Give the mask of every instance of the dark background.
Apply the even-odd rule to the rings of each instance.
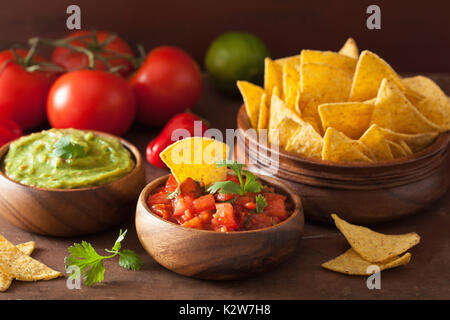
[[[204,0],[174,0],[158,1],[130,0],[122,1],[100,0],[71,1],[59,0],[0,0],[0,49],[4,49],[15,43],[23,43],[31,36],[60,37],[66,33],[66,7],[71,4],[79,4],[82,14],[82,28],[94,27],[98,30],[115,31],[131,44],[142,43],[147,50],[159,45],[167,44],[179,46],[189,52],[202,66],[204,55],[209,44],[216,36],[225,31],[238,30],[254,32],[264,40],[270,49],[274,58],[295,54],[303,48],[337,50],[349,36],[354,37],[360,47],[370,49],[383,57],[399,72],[450,72],[450,43],[449,39],[450,23],[450,6],[448,0],[396,1],[336,0],[283,0],[275,1],[261,0],[257,1],[235,0],[222,1]],[[367,30],[366,25],[366,9],[371,3],[381,6],[381,30]]]

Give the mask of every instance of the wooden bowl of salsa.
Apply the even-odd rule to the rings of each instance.
[[[156,179],[146,186],[141,193],[136,210],[136,227],[139,240],[147,252],[160,264],[170,270],[179,274],[196,278],[210,280],[226,280],[246,277],[267,271],[284,261],[294,252],[303,231],[304,219],[300,197],[288,186],[276,179],[258,175],[257,177],[266,187],[262,193],[267,199],[267,208],[258,213],[253,209],[244,209],[246,204],[255,201],[236,199],[233,204],[228,200],[215,198],[216,209],[208,207],[212,196],[204,192],[195,198],[192,211],[192,218],[183,221],[181,213],[176,217],[178,205],[171,202],[169,211],[165,213],[154,205],[156,196],[173,182],[170,174]],[[270,213],[269,206],[280,204],[278,196],[284,199],[287,216],[275,219],[276,213]],[[235,219],[234,223],[226,218],[230,206],[234,211]],[[210,209],[210,217],[206,216],[204,208]],[[253,212],[251,218],[246,219],[246,212]],[[202,219],[203,223],[197,224],[195,217]],[[276,223],[268,223],[269,215]],[[248,208],[254,208],[254,204],[247,204]],[[273,193],[273,199],[266,195]]]

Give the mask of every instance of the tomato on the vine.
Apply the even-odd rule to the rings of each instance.
[[[0,119],[5,119],[12,120],[18,123],[22,129],[30,129],[42,124],[46,120],[45,110],[47,95],[52,84],[59,74],[53,71],[47,71],[43,68],[31,71],[26,68],[38,66],[34,63],[46,62],[44,58],[34,55],[31,61],[27,63],[23,62],[28,52],[24,50],[15,50],[16,56],[12,50],[0,51]],[[20,56],[21,62],[16,58]]]
[[[121,65],[125,67],[118,72],[123,76],[129,75],[133,70],[133,64],[129,59],[117,57],[118,58],[110,58],[116,54],[119,54],[133,56],[133,52],[129,45],[121,38],[117,36],[111,41],[107,40],[112,36],[112,33],[99,31],[95,32],[95,37],[93,31],[79,31],[69,34],[65,39],[77,38],[87,36],[81,40],[75,40],[70,42],[71,45],[90,49],[92,52],[105,58],[112,67]],[[89,65],[88,57],[84,53],[75,51],[69,48],[63,47],[57,47],[53,52],[51,62],[62,66],[69,71],[73,71],[82,69],[86,69]],[[97,58],[95,61],[95,65],[94,69],[99,70],[107,71],[109,68],[101,59]]]
[[[132,89],[127,81],[121,77],[112,73],[95,70],[78,70],[80,71],[69,72],[62,76],[55,82],[50,91],[47,102],[47,113],[50,124],[56,128],[72,128],[90,130],[97,130],[117,135],[121,135],[126,132],[133,122],[136,110],[135,99]]]
[[[150,52],[141,66],[131,80],[132,85],[137,98],[137,117],[138,121],[151,126],[162,127],[173,116],[178,113],[184,112],[188,108],[192,109],[199,99],[202,91],[202,76],[199,67],[195,62],[187,53],[180,49],[168,46],[163,46],[155,49]]]

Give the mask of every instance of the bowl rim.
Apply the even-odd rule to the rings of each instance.
[[[217,232],[218,231],[200,229],[185,227],[162,218],[153,212],[148,206],[146,201],[151,191],[160,186],[169,178],[170,174],[157,177],[147,184],[141,192],[138,202],[145,210],[147,214],[149,214],[160,221],[181,230],[211,234],[216,234],[226,236],[242,234],[262,233],[279,228],[286,224],[299,215],[303,215],[303,224],[304,220],[303,205],[300,197],[293,189],[280,179],[253,173],[259,178],[269,185],[274,185],[266,179],[272,180],[279,184],[278,189],[282,188],[289,198],[290,197],[294,205],[293,213],[285,220],[273,226],[254,230],[237,231]]]
[[[285,150],[281,148],[277,151],[271,148],[270,143],[264,146],[259,143],[258,139],[255,140],[254,137],[245,133],[246,130],[251,129],[249,119],[245,109],[245,104],[242,104],[237,114],[237,128],[242,130],[244,132],[243,139],[249,139],[260,148],[261,147],[266,149],[271,152],[278,152],[279,155],[294,161],[305,163],[311,165],[321,166],[331,168],[359,168],[363,169],[374,168],[387,168],[407,164],[414,163],[432,156],[448,147],[450,143],[450,131],[439,132],[439,135],[433,143],[424,149],[416,153],[400,158],[392,160],[387,160],[372,162],[371,163],[354,161],[340,162],[304,157]],[[241,121],[241,117],[244,117],[243,121]]]
[[[135,163],[133,169],[129,172],[123,176],[117,179],[104,184],[93,186],[78,188],[45,188],[27,185],[14,180],[8,177],[5,173],[2,167],[3,165],[4,158],[9,150],[10,144],[16,141],[21,138],[39,132],[33,132],[15,139],[3,145],[0,149],[0,176],[13,183],[21,186],[30,188],[41,191],[54,192],[74,192],[79,191],[81,192],[94,190],[102,188],[109,185],[119,183],[126,178],[135,173],[143,166],[143,162],[142,157],[138,149],[130,142],[126,140],[121,137],[108,133],[96,130],[92,130],[76,129],[81,131],[90,132],[100,136],[103,136],[117,139],[131,154],[135,158]],[[67,129],[73,129],[75,128],[61,128],[62,130]],[[45,129],[44,132],[51,129]]]

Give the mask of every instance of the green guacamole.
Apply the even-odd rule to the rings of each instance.
[[[26,185],[44,188],[62,188],[67,189],[94,186],[108,183],[121,177],[133,170],[135,164],[129,151],[116,139],[97,135],[91,132],[72,129],[51,129],[23,137],[12,143],[4,160],[3,167],[4,171],[9,178]]]

